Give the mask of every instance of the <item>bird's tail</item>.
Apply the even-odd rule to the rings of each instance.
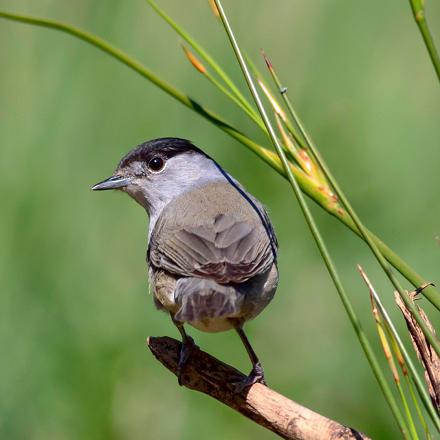
[[[212,280],[192,277],[180,279],[177,284],[175,292],[175,298],[176,302],[180,307],[174,317],[177,321],[186,322],[194,322],[201,321],[205,319],[220,317],[236,317],[240,312],[242,308],[244,298],[242,293],[238,292],[233,286],[219,284]]]

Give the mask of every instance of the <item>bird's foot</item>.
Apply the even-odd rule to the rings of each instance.
[[[182,342],[177,369],[177,374],[178,382],[182,387],[182,376],[184,372],[187,362],[192,352],[196,349],[198,349],[198,347],[195,343],[192,337],[187,336]]]
[[[234,392],[238,394],[245,390],[245,389],[250,388],[253,384],[258,383],[262,383],[260,384],[266,385],[266,383],[263,369],[260,362],[257,362],[253,367],[251,373],[247,377],[240,381],[235,383],[235,387]]]

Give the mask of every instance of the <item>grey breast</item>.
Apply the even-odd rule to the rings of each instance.
[[[149,246],[149,262],[155,268],[163,270],[178,277],[194,277],[207,278],[221,284],[242,283],[257,275],[268,271],[274,263],[274,251],[276,244],[270,239],[267,225],[263,224],[262,218],[268,218],[259,201],[253,200],[254,206],[249,203],[238,190],[226,181],[217,181],[183,194],[166,206],[157,221],[151,234]],[[255,208],[261,211],[259,215]]]

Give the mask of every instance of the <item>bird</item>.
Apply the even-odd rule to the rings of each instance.
[[[108,178],[91,187],[93,191],[118,190],[126,193],[145,209],[149,218],[147,260],[150,290],[157,308],[168,313],[182,338],[177,371],[178,382],[182,386],[182,375],[192,351],[198,348],[185,329],[186,324],[205,332],[217,332],[235,330],[243,343],[252,364],[252,369],[249,375],[236,384],[237,390],[241,391],[257,382],[266,384],[262,365],[243,329],[245,323],[259,315],[272,299],[277,288],[279,275],[277,263],[278,245],[276,236],[265,207],[211,157],[187,139],[167,137],[151,140],[140,144],[121,159],[114,173]]]

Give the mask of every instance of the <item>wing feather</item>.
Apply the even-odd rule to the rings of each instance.
[[[150,238],[149,258],[152,265],[177,275],[185,277],[199,277],[211,279],[221,284],[236,283],[241,283],[269,269],[274,262],[273,245],[266,228],[253,208],[242,198],[237,201],[237,209],[227,211],[221,203],[205,203],[198,201],[196,195],[164,210],[157,221]],[[195,212],[200,209],[200,216],[186,216],[181,213],[192,211],[188,207],[188,203],[193,203]],[[264,217],[268,216],[262,207]]]

